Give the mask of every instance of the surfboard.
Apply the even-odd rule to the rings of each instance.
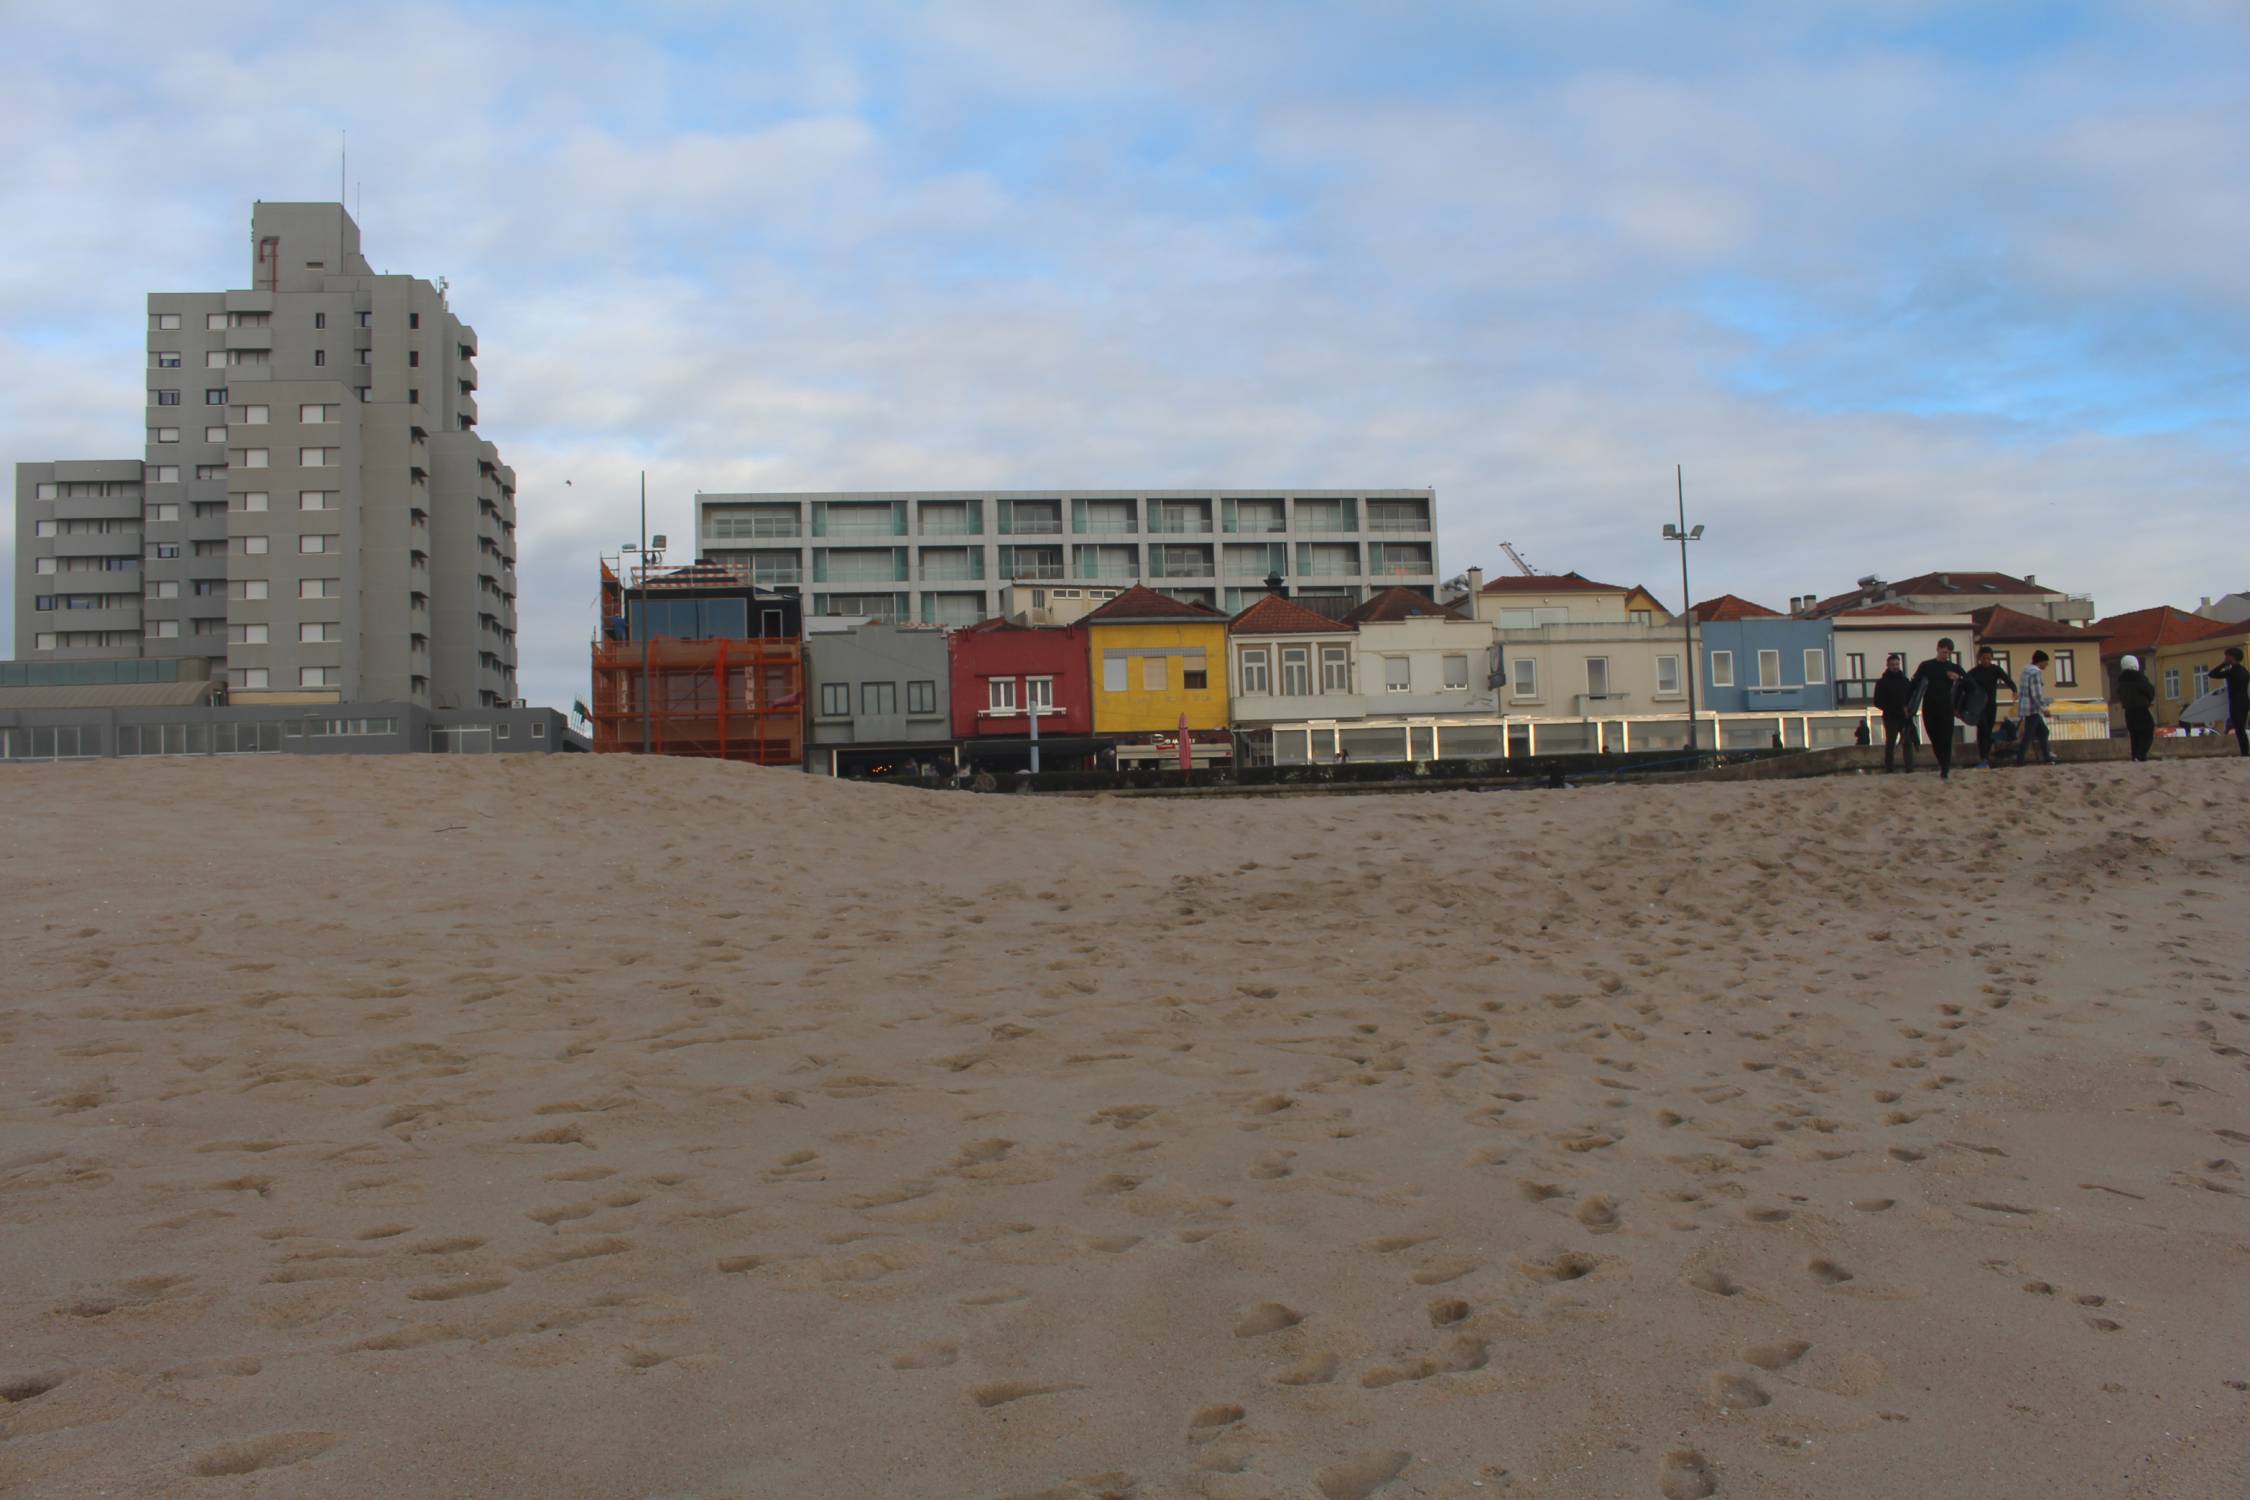
[[[2228,693],[2222,686],[2206,692],[2181,712],[2180,720],[2181,724],[2208,725],[2223,725],[2227,723]]]

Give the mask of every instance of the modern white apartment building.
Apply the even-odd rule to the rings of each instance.
[[[476,332],[450,312],[444,287],[409,275],[376,274],[361,253],[358,227],[338,203],[256,203],[249,223],[247,290],[151,293],[147,300],[145,445],[142,459],[19,463],[16,472],[16,649],[26,663],[132,658],[204,658],[235,704],[341,701],[400,703],[438,710],[501,706],[517,698],[515,476],[477,432]]]
[[[740,567],[760,586],[802,589],[811,615],[843,615],[947,625],[965,624],[1002,614],[1001,592],[1013,583],[1147,584],[1169,596],[1233,612],[1262,597],[1269,574],[1287,579],[1294,599],[1339,613],[1388,586],[1433,590],[1438,580],[1433,489],[1303,490],[1277,488],[1213,490],[906,491],[815,493],[699,493],[696,498],[697,556]]]

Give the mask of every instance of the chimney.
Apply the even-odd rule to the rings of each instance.
[[[1466,572],[1466,577],[1468,592],[1473,597],[1481,593],[1484,582],[1484,576],[1480,567],[1470,567]]]
[[[1270,596],[1288,598],[1284,579],[1279,572],[1269,573],[1263,581],[1265,587]]]
[[[1939,574],[1938,579],[1939,587],[1950,589],[1953,585],[1952,577],[1948,574]]]
[[[2037,586],[2037,581],[2035,573],[2026,573],[2024,576],[2025,581],[2028,585]]]
[[[2198,608],[2199,611],[2208,611],[2212,602],[2210,596],[2202,596]]]

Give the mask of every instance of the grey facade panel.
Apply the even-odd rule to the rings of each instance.
[[[19,465],[17,650],[27,659],[187,656],[211,658],[237,694],[331,692],[340,700],[414,702],[430,708],[502,706],[516,699],[514,475],[475,431],[475,336],[434,284],[408,275],[377,275],[360,252],[359,229],[337,203],[258,203],[252,212],[247,290],[149,294],[145,460],[129,466],[140,495],[127,512],[139,533],[32,535],[39,520],[84,520],[36,497],[65,472],[121,465]],[[55,627],[32,602],[57,593],[63,557],[114,561],[129,584],[135,621],[104,607],[102,627]],[[37,576],[43,557],[56,576]]]
[[[1255,601],[1267,573],[1279,570],[1298,592],[1324,593],[1356,602],[1383,588],[1402,585],[1433,591],[1439,578],[1433,489],[1292,489],[1250,489],[698,493],[696,555],[741,566],[760,582],[803,589],[810,615],[895,617],[929,624],[960,625],[998,613],[1000,591],[1015,579],[1139,583],[1231,611]]]
[[[949,743],[951,737],[948,646],[945,631],[929,627],[868,624],[841,630],[813,632],[807,639],[808,762],[820,770],[828,765],[827,750],[844,747]]]

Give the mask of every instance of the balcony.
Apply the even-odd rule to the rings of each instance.
[[[771,538],[794,539],[805,534],[801,517],[793,510],[766,513],[714,512],[707,517],[704,535],[709,540],[729,540]]]
[[[1018,562],[1008,570],[1008,577],[1012,580],[1061,580],[1067,576],[1064,566],[1058,562],[1046,562],[1024,563]]]
[[[1367,530],[1378,533],[1429,533],[1432,529],[1428,515],[1420,510],[1391,510],[1370,506]]]
[[[920,578],[926,582],[981,581],[984,575],[982,550],[961,549],[926,549],[919,559]]]
[[[53,556],[63,558],[139,556],[143,546],[141,529],[136,526],[123,530],[113,530],[107,534],[87,535],[65,535],[40,539],[52,548]]]
[[[1149,575],[1155,578],[1208,578],[1214,576],[1213,561],[1208,547],[1177,547],[1158,546],[1150,548]]]
[[[904,503],[839,503],[815,502],[811,519],[815,537],[835,538],[904,536],[907,532]]]
[[[1168,516],[1160,514],[1151,516],[1149,528],[1150,534],[1212,534],[1214,530],[1213,524],[1208,516]]]

